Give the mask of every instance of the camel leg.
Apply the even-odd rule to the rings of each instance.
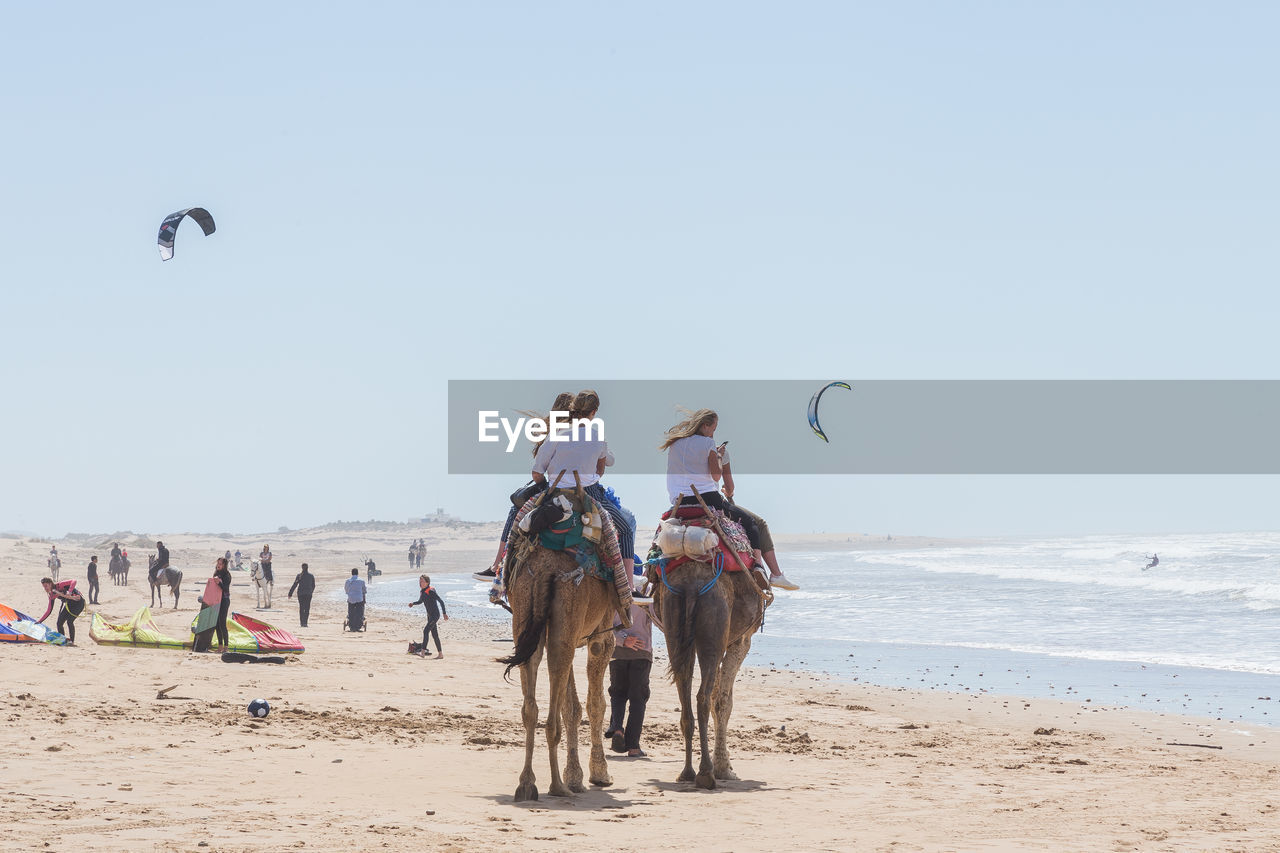
[[[692,708],[692,671],[688,673],[676,675],[677,687],[681,708],[680,727],[685,746],[685,767],[676,780],[680,782],[691,782],[695,780],[695,775],[692,764],[692,740],[694,724]]]
[[[589,763],[590,769],[590,780],[593,785],[607,786],[612,784],[603,747],[603,723],[606,711],[606,702],[604,696],[604,675],[608,668],[614,645],[612,632],[607,632],[589,643],[587,665],[588,687],[588,711],[591,746]]]
[[[586,790],[583,784],[583,773],[578,752],[579,731],[582,717],[582,707],[575,680],[573,669],[570,666],[566,686],[565,699],[562,709],[562,722],[564,729],[567,755],[564,772],[564,780],[569,790],[574,793],[580,793]]]
[[[538,719],[538,709],[536,697],[536,685],[538,669],[542,656],[541,649],[534,653],[531,659],[520,667],[521,684],[523,693],[522,718],[525,729],[526,760],[514,798],[515,802],[536,801],[539,797],[532,765]]]
[[[710,754],[708,733],[712,698],[716,690],[721,655],[724,654],[718,649],[712,650],[704,647],[699,649],[700,675],[701,679],[697,696],[697,710],[700,757],[699,769],[694,782],[699,787],[713,790],[716,786]]]
[[[747,636],[734,643],[727,649],[720,669],[719,688],[714,698],[715,744],[713,759],[713,771],[715,778],[723,780],[735,780],[739,778],[734,772],[731,765],[727,745],[727,737],[730,717],[733,707],[733,692],[737,674],[750,648],[751,637]]]
[[[571,793],[565,784],[561,774],[558,753],[562,727],[561,716],[568,684],[568,675],[572,668],[573,646],[551,635],[555,632],[550,630],[546,645],[549,685],[549,706],[546,724],[546,736],[549,753],[551,781],[547,792],[552,796],[568,797]]]

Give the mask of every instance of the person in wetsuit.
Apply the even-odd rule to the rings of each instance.
[[[428,622],[423,631],[423,641],[420,656],[426,657],[429,636],[433,638],[437,651],[435,659],[442,659],[443,655],[437,627],[442,611],[444,620],[448,620],[447,610],[442,599],[430,584],[430,578],[424,574],[419,577],[420,593],[420,598],[414,602],[409,603],[409,608],[421,603],[427,612]]]
[[[1149,563],[1144,567],[1144,570],[1152,568],[1159,564],[1159,560],[1157,555],[1153,553]]]
[[[229,639],[227,625],[227,620],[230,610],[230,593],[232,581],[226,558],[218,558],[216,562],[213,577],[219,581],[222,591],[217,620],[215,624],[215,634],[216,640],[219,645],[219,652],[226,653],[229,649]]]
[[[89,587],[89,603],[97,605],[100,586],[98,571],[98,558],[96,555],[91,557],[90,561],[86,568],[86,574]]]
[[[48,597],[48,606],[45,613],[37,622],[43,623],[52,611],[55,601],[60,600],[62,604],[57,621],[57,631],[66,635],[69,644],[74,645],[75,637],[75,619],[84,611],[86,603],[82,595],[75,588],[76,582],[70,579],[56,583],[49,577],[40,580]]]
[[[309,571],[308,563],[302,563],[300,573],[296,575],[287,597],[291,598],[296,590],[298,594],[300,626],[307,628],[311,603],[315,587],[315,577]]]

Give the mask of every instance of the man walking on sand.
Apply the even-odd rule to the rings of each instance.
[[[344,586],[347,597],[348,607],[348,626],[350,631],[359,631],[363,627],[365,603],[367,594],[367,585],[359,576],[359,568],[353,568],[349,577]]]
[[[311,602],[315,586],[315,578],[309,571],[308,563],[301,563],[301,572],[296,576],[287,596],[292,599],[295,589],[298,593],[300,626],[307,627]]]
[[[87,580],[89,587],[89,604],[98,605],[99,586],[98,563],[98,558],[95,554],[91,559],[86,569]]]

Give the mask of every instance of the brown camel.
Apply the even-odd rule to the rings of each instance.
[[[681,730],[685,742],[686,764],[677,781],[694,781],[699,788],[715,789],[717,780],[735,780],[727,746],[729,720],[733,706],[733,689],[736,676],[749,650],[752,636],[761,626],[764,608],[760,589],[746,571],[724,572],[718,577],[711,563],[690,561],[672,570],[665,583],[656,584],[653,606],[655,619],[665,634],[670,662],[670,673],[677,686],[681,707]],[[696,776],[692,764],[693,715],[691,697],[695,656],[700,667],[700,682],[697,698],[697,718],[701,757]],[[715,756],[708,756],[708,714],[713,711],[715,720]]]
[[[526,732],[526,760],[515,795],[516,802],[539,799],[532,767],[538,712],[536,696],[537,671],[545,649],[551,688],[546,727],[551,773],[550,796],[562,796],[584,791],[582,768],[578,756],[578,737],[582,708],[572,674],[575,648],[588,644],[588,686],[587,709],[591,735],[590,782],[604,787],[611,784],[603,747],[603,728],[605,712],[604,677],[614,648],[613,619],[616,611],[614,585],[582,573],[572,555],[536,547],[522,562],[509,553],[504,575],[513,617],[514,654],[498,661],[507,664],[507,673],[519,666],[523,693],[522,717]],[[557,749],[563,731],[566,740],[567,756],[563,779],[560,772]]]

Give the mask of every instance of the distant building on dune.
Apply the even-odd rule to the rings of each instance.
[[[409,523],[441,523],[460,522],[461,518],[446,513],[444,508],[438,507],[434,513],[421,517],[408,519]]]

